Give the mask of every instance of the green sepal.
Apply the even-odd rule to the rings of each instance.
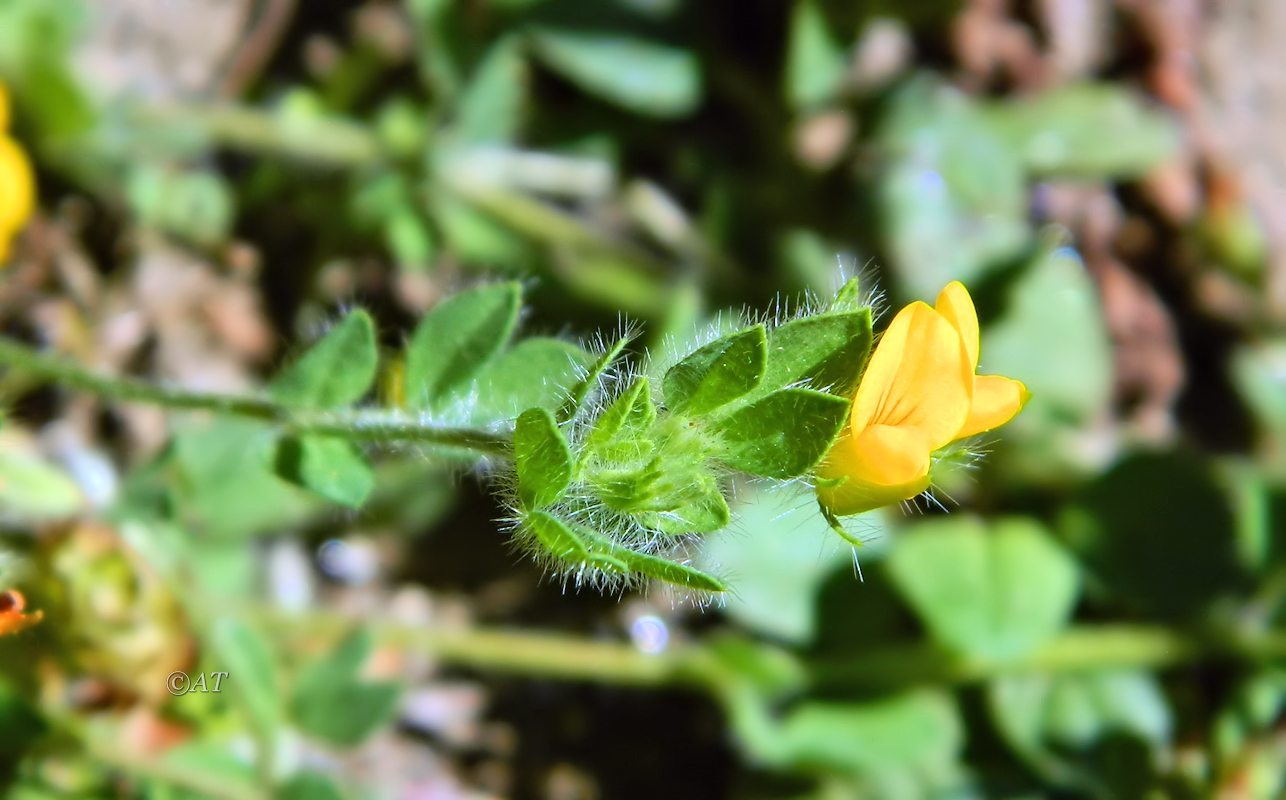
[[[638,514],[639,520],[649,527],[667,534],[680,535],[691,533],[712,533],[725,527],[731,522],[731,511],[715,477],[707,472],[701,472],[694,476],[695,480],[671,497],[677,500],[677,504],[663,512],[646,512]]]
[[[558,421],[563,422],[571,420],[581,408],[586,399],[601,379],[604,373],[610,366],[622,353],[630,341],[629,337],[623,337],[613,342],[590,367],[586,375],[571,388],[568,398],[558,413]]]
[[[783,479],[798,477],[813,468],[829,450],[849,414],[849,399],[810,389],[785,389],[768,395],[734,411],[717,423],[721,442],[720,459],[730,467],[752,475]]]
[[[710,592],[724,592],[728,587],[718,578],[686,565],[657,556],[632,550],[585,526],[567,521],[545,512],[536,511],[524,514],[523,521],[526,528],[549,554],[570,566],[588,563],[612,574],[637,574],[696,590]]]
[[[365,310],[356,310],[349,314],[316,343],[300,358],[279,371],[268,387],[272,398],[285,405],[306,408],[332,408],[350,405],[362,397],[369,389],[375,378],[378,362],[374,323]]]
[[[523,518],[524,526],[548,553],[561,561],[579,563],[590,560],[590,553],[586,544],[566,523],[544,511],[532,511],[525,514]]]
[[[526,411],[518,417],[514,434],[514,455],[518,481],[519,497],[525,508],[535,509],[550,505],[562,498],[572,480],[572,457],[568,443],[560,431],[551,412],[542,408],[534,408]]]
[[[767,335],[764,326],[757,325],[713,341],[692,353],[669,370],[663,380],[664,397],[671,411],[694,416],[703,414],[725,405],[749,393],[757,387],[763,379],[767,358]]]
[[[612,402],[596,421],[586,443],[587,452],[600,452],[613,443],[624,440],[637,440],[647,435],[656,419],[656,409],[651,398],[651,383],[646,377],[641,377]]]
[[[837,292],[828,309],[829,313],[836,313],[859,310],[865,308],[869,311],[869,307],[863,300],[860,280],[856,277],[848,280]]]
[[[573,524],[574,528],[588,544],[595,560],[605,558],[621,564],[629,571],[669,583],[697,590],[713,592],[723,592],[727,590],[726,584],[714,576],[683,564],[653,555],[641,553],[618,544],[605,536],[582,526]]]

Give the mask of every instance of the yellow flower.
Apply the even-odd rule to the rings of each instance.
[[[11,240],[31,216],[35,200],[35,187],[32,169],[25,153],[17,144],[5,134],[8,122],[8,100],[5,88],[0,84],[0,264],[4,263],[8,257]]]
[[[824,509],[836,516],[856,514],[916,496],[929,487],[933,453],[953,442],[999,426],[1014,418],[1030,396],[1022,382],[999,376],[976,375],[979,352],[979,326],[972,299],[963,284],[955,281],[944,288],[933,307],[918,301],[900,310],[874,350],[855,395],[849,425],[819,468],[817,494]]]
[[[25,608],[25,598],[21,593],[15,590],[0,592],[0,636],[18,632],[39,622],[43,618],[43,613],[39,611],[28,613],[23,613]]]

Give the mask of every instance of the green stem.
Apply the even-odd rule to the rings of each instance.
[[[47,708],[43,712],[43,719],[61,734],[77,740],[87,755],[106,767],[140,781],[155,781],[214,800],[267,800],[269,795],[242,779],[224,774],[212,773],[189,764],[176,764],[157,757],[150,757],[129,752],[119,744],[123,739],[119,728],[99,723],[89,724],[81,717]]]
[[[269,793],[261,790],[245,781],[228,775],[194,770],[190,765],[171,764],[160,758],[135,756],[124,751],[116,744],[107,742],[97,737],[91,737],[85,741],[86,753],[99,762],[139,780],[160,782],[175,788],[182,789],[213,800],[267,800]]]
[[[317,636],[338,638],[357,624],[365,625],[382,645],[406,652],[422,653],[454,665],[517,675],[650,688],[696,684],[683,652],[649,655],[623,644],[593,641],[565,634],[470,630],[446,630],[353,619],[323,612],[300,615],[269,612],[265,615],[268,625],[285,637],[296,636],[310,640]]]
[[[335,435],[357,441],[392,442],[413,442],[461,449],[488,456],[509,457],[511,448],[508,438],[480,429],[431,425],[403,413],[383,410],[307,411],[285,408],[268,398],[192,391],[129,378],[103,375],[75,362],[40,352],[13,340],[0,337],[0,363],[36,377],[117,401],[146,403],[178,410],[203,410],[257,419],[276,424],[295,434]]]
[[[153,127],[191,128],[221,145],[245,151],[278,154],[306,161],[340,167],[364,167],[379,163],[384,155],[378,138],[365,127],[346,119],[322,116],[294,119],[248,107],[232,105],[173,104],[140,107],[133,112],[142,125]]]
[[[1259,635],[1234,641],[1209,639],[1156,626],[1074,626],[1025,657],[1006,661],[986,661],[964,658],[926,643],[877,648],[856,656],[812,662],[807,667],[812,683],[818,687],[894,689],[926,684],[970,684],[1009,674],[1032,672],[1055,673],[1111,668],[1167,668],[1208,658],[1238,658],[1257,662],[1286,658],[1286,635]],[[423,653],[458,666],[551,679],[585,681],[650,688],[685,687],[704,689],[717,696],[717,688],[728,679],[727,670],[704,647],[690,646],[676,648],[662,654],[645,654],[627,645],[592,641],[560,634],[469,630],[448,631],[386,623],[369,623],[321,612],[302,615],[269,614],[269,623],[286,635],[336,637],[355,624],[368,624],[376,638],[389,647]]]

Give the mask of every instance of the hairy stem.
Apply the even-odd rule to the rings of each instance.
[[[203,410],[257,419],[276,424],[293,433],[335,435],[357,441],[410,442],[456,448],[487,456],[508,457],[512,448],[507,437],[480,429],[431,425],[404,413],[382,410],[301,411],[284,407],[265,397],[199,392],[129,378],[104,375],[69,360],[42,353],[11,339],[0,337],[0,363],[38,378],[118,401],[146,403],[178,410]]]

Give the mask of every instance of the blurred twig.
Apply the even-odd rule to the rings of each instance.
[[[296,0],[266,0],[253,26],[245,33],[228,66],[218,88],[219,97],[234,98],[240,95],[254,80],[270,60],[287,29],[295,11]]]

